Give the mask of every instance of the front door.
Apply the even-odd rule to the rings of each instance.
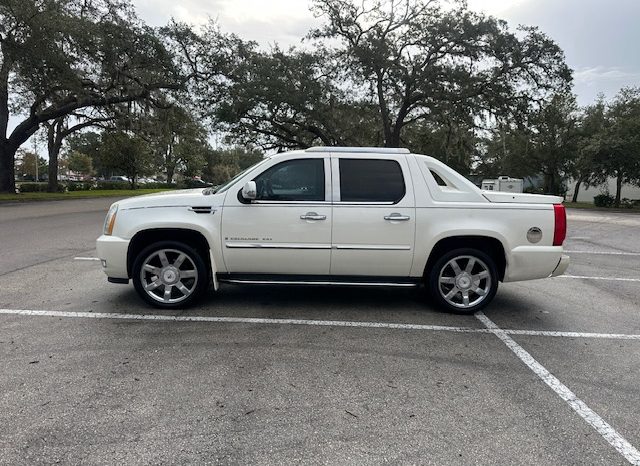
[[[227,194],[222,215],[222,241],[224,262],[229,273],[239,273],[318,275],[328,275],[330,270],[332,210],[330,199],[330,166],[328,158],[312,156],[304,159],[285,160],[267,168],[254,179],[257,189],[257,198],[253,201],[244,200],[236,188]]]
[[[334,156],[332,163],[334,194],[331,270],[331,275],[356,276],[378,276],[409,277],[413,257],[415,226],[415,204],[409,171],[404,158],[391,159],[375,154],[350,158],[349,156]]]

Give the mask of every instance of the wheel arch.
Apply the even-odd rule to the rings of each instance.
[[[423,276],[427,276],[437,259],[445,253],[454,249],[463,248],[474,248],[484,252],[490,256],[495,262],[498,273],[499,280],[503,282],[506,269],[506,253],[503,243],[495,237],[479,235],[458,235],[441,238],[432,248],[423,272]]]
[[[129,277],[131,277],[134,262],[139,253],[146,247],[153,243],[161,241],[177,241],[182,242],[194,248],[200,253],[208,268],[211,275],[215,280],[215,270],[212,263],[211,250],[211,246],[205,236],[200,232],[196,230],[185,228],[152,228],[139,231],[131,238],[127,253],[127,272]]]

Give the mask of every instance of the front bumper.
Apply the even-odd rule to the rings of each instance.
[[[570,263],[570,257],[567,255],[563,254],[560,259],[557,266],[551,274],[551,277],[553,277],[561,275],[566,271]]]
[[[127,257],[129,241],[115,236],[110,236],[102,235],[97,239],[96,244],[97,254],[102,263],[103,270],[108,277],[116,279],[129,279],[127,268]]]

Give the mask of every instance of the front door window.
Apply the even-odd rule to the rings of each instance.
[[[256,200],[263,201],[325,201],[325,182],[324,159],[302,159],[283,162],[270,168],[255,178],[257,193]]]

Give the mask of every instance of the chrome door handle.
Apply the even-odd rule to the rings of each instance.
[[[315,212],[309,212],[305,214],[300,216],[300,219],[305,220],[324,220],[326,219],[326,215],[320,215]]]
[[[384,217],[385,220],[390,221],[406,221],[410,220],[410,216],[403,215],[396,213],[392,213],[392,214],[385,216]]]

